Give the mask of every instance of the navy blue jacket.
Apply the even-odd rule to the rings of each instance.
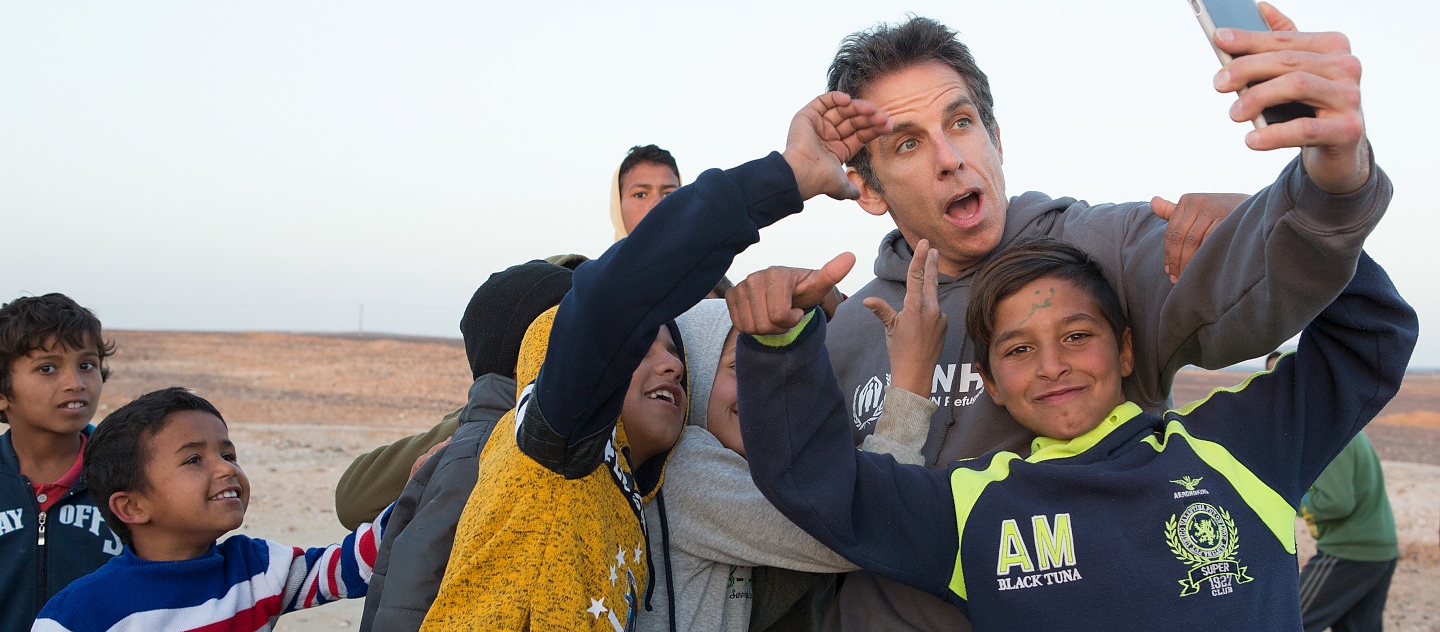
[[[642,361],[660,328],[705,298],[728,269],[735,255],[760,240],[758,230],[804,208],[793,173],[781,154],[772,154],[727,170],[710,169],[662,200],[630,234],[596,259],[584,263],[575,270],[572,287],[560,303],[536,387],[539,406],[528,406],[517,437],[521,450],[546,467],[569,478],[582,478],[601,464],[633,372]]]
[[[18,461],[10,434],[7,430],[0,438],[0,632],[28,631],[36,616],[47,600],[74,580],[97,569],[122,551],[121,542],[105,523],[89,492],[83,477],[55,504],[42,516],[30,481],[20,474]],[[40,525],[44,523],[44,544],[40,545]]]
[[[1297,353],[1283,357],[1273,372],[1257,373],[1239,387],[1214,392],[1204,400],[1157,416],[1128,403],[1119,407],[1093,431],[1069,441],[1038,438],[1028,459],[1006,451],[952,463],[946,472],[898,464],[889,456],[855,451],[846,407],[824,349],[824,320],[817,318],[787,347],[769,347],[743,336],[738,358],[740,420],[753,477],[765,496],[807,532],[860,566],[943,598],[966,612],[976,629],[1153,629],[1159,624],[1186,629],[1301,630],[1294,539],[1294,507],[1325,466],[1398,390],[1417,336],[1418,321],[1379,266],[1363,254],[1355,276],[1342,294],[1304,330]]]

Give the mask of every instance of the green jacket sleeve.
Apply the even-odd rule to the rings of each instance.
[[[1313,536],[1318,537],[1317,523],[1335,522],[1351,515],[1356,509],[1355,458],[1356,441],[1352,441],[1324,470],[1301,500],[1300,514],[1309,525]]]
[[[373,521],[386,507],[400,496],[409,477],[411,468],[417,458],[455,433],[462,408],[447,415],[435,426],[429,430],[378,448],[357,458],[340,478],[335,489],[335,507],[337,518],[346,529],[353,530],[363,523]]]

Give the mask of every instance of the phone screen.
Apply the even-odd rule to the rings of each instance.
[[[1220,28],[1232,28],[1255,31],[1265,31],[1269,29],[1254,2],[1247,0],[1205,0],[1203,4],[1208,12],[1215,27]]]
[[[1213,42],[1214,28],[1231,28],[1254,31],[1266,31],[1270,30],[1253,0],[1189,0],[1208,38]],[[1295,101],[1264,109],[1260,119],[1255,120],[1257,128],[1269,124],[1276,124],[1304,117],[1315,117],[1316,111],[1310,106]],[[1223,64],[1229,64],[1231,57],[1216,47],[1215,51]]]

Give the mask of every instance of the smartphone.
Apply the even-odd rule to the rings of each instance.
[[[1223,65],[1229,64],[1234,58],[1214,45],[1214,33],[1217,28],[1231,28],[1255,31],[1266,31],[1270,30],[1253,0],[1188,0],[1212,48]],[[1280,123],[1304,117],[1313,117],[1317,114],[1313,107],[1299,102],[1291,102],[1265,109],[1260,116],[1253,121],[1257,129],[1267,125]]]

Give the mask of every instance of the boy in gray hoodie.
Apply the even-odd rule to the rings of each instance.
[[[703,301],[677,320],[687,351],[691,389],[689,425],[671,452],[664,487],[646,507],[650,551],[656,552],[656,586],[650,597],[650,607],[638,620],[640,632],[691,630],[699,632],[742,632],[773,623],[752,618],[757,591],[785,590],[780,585],[754,584],[756,566],[801,572],[798,576],[770,572],[763,577],[777,583],[799,582],[801,590],[811,584],[811,575],[849,572],[859,568],[801,530],[766,499],[752,481],[739,428],[735,367],[737,336],[724,301]],[[869,304],[887,332],[892,357],[916,357],[937,362],[945,328],[936,297],[937,261],[922,241],[922,253],[911,262],[910,291],[900,312],[879,301]],[[895,396],[863,448],[896,455],[903,462],[920,464],[925,422],[937,407],[927,398]],[[917,364],[897,362],[891,389],[928,385],[930,375],[925,370],[905,372]]]

